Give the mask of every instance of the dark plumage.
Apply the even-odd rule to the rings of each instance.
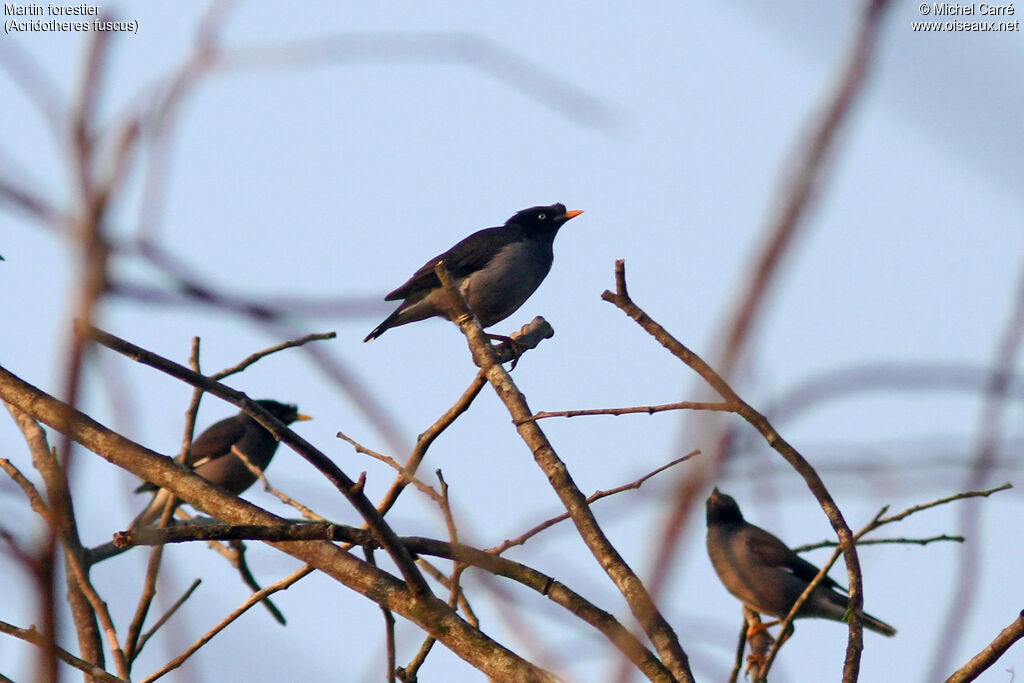
[[[583,211],[567,211],[561,203],[548,206],[538,206],[520,211],[510,218],[504,226],[484,229],[470,235],[445,252],[428,261],[405,283],[386,296],[385,301],[403,300],[396,310],[370,333],[363,341],[369,341],[378,337],[390,328],[434,317],[450,318],[450,304],[434,271],[437,261],[443,261],[456,284],[484,328],[500,322],[516,311],[536,290],[549,272],[553,259],[553,241],[560,227]]]
[[[799,556],[775,536],[745,521],[736,500],[715,488],[707,502],[707,549],[713,565],[721,581],[732,594],[754,611],[780,618],[788,614],[796,600],[820,569]],[[837,582],[826,576],[799,611],[797,618],[816,617],[843,622],[849,599],[838,591],[844,590]],[[887,636],[893,636],[897,630],[865,612],[862,617],[866,628]]]
[[[278,442],[270,432],[243,411],[235,416],[219,421],[200,434],[193,442],[186,456],[185,465],[204,478],[235,495],[242,493],[256,481],[257,477],[234,452],[241,451],[259,470],[265,470],[277,450]],[[157,491],[150,503],[131,524],[132,528],[153,524],[159,519],[170,493],[147,482],[139,487],[136,492]],[[311,418],[299,413],[297,406],[264,399],[255,402],[286,425]]]

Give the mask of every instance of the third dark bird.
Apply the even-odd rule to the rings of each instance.
[[[715,570],[728,591],[753,610],[762,614],[784,618],[820,569],[799,556],[777,537],[762,529],[745,521],[736,500],[715,488],[707,502],[707,549]],[[848,598],[839,592],[843,590],[837,582],[826,576],[797,613],[797,618],[816,617],[842,622],[847,611]],[[897,632],[893,627],[864,612],[862,616],[864,627],[886,636],[892,636]]]
[[[241,412],[236,415],[213,424],[194,440],[186,457],[185,465],[199,475],[234,495],[239,495],[252,485],[258,478],[235,453],[240,452],[254,465],[262,471],[268,466],[278,447],[279,443],[269,431],[246,413]],[[311,418],[299,413],[296,406],[267,399],[262,399],[254,402],[286,425]],[[159,489],[146,509],[132,522],[132,528],[153,524],[159,519],[170,493],[163,489]],[[152,484],[146,483],[139,487],[136,492],[157,490]]]

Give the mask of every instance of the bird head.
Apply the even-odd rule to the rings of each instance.
[[[581,214],[583,210],[575,210],[567,211],[565,206],[561,202],[548,206],[537,206],[519,211],[507,221],[505,225],[517,224],[541,230],[545,229],[556,230],[567,221]]]
[[[297,421],[310,420],[310,416],[299,413],[296,405],[292,404],[285,404],[274,400],[266,399],[262,399],[255,402],[280,421],[287,425]]]
[[[727,524],[742,523],[744,519],[739,507],[735,500],[730,496],[721,492],[716,487],[712,492],[706,502],[707,524]]]

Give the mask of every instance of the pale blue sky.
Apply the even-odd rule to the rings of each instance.
[[[226,21],[226,45],[277,45],[334,35],[341,45],[468,35],[523,69],[530,92],[497,77],[495,69],[439,58],[385,63],[337,56],[295,66],[216,74],[201,85],[179,112],[160,218],[161,242],[212,283],[246,295],[362,298],[365,315],[294,321],[300,332],[337,330],[338,340],[322,343],[395,416],[407,444],[449,406],[475,374],[462,339],[450,324],[433,321],[393,330],[369,345],[359,341],[392,307],[381,298],[427,259],[478,228],[500,224],[521,207],[558,202],[586,211],[558,235],[553,272],[529,303],[493,331],[507,333],[541,313],[557,334],[523,360],[513,376],[536,411],[649,404],[692,398],[693,376],[599,296],[613,285],[613,261],[625,257],[633,298],[693,349],[713,360],[714,332],[731,304],[800,138],[830,89],[853,27],[854,3],[789,2],[724,5],[643,1],[629,5],[486,3],[242,3]],[[898,3],[889,14],[872,78],[847,127],[828,184],[770,300],[757,343],[737,387],[755,407],[824,372],[877,361],[989,364],[1011,307],[1024,256],[1021,92],[1024,58],[1020,33],[922,34],[911,31],[918,3]],[[952,464],[910,474],[897,468],[905,448],[916,461],[937,454],[966,462],[981,413],[977,394],[885,390],[830,402],[777,426],[822,472],[854,527],[886,503],[899,508],[955,492],[964,468]],[[958,665],[992,638],[1018,611],[1022,500],[1015,490],[984,502],[985,537],[964,546],[891,547],[862,550],[867,609],[900,629],[894,640],[867,634],[862,680],[923,680],[945,613],[958,554],[978,551],[985,569],[978,605],[952,658]],[[177,680],[220,680],[228,658],[239,680],[380,680],[382,626],[377,607],[316,577],[293,588],[277,601],[295,625],[282,630],[256,609],[198,654]],[[443,468],[468,541],[491,546],[558,512],[558,502],[488,389],[431,451],[425,472]],[[8,322],[0,363],[26,380],[57,393],[72,263],[65,244],[11,211],[0,213],[0,316]],[[584,492],[622,484],[701,444],[678,414],[548,421],[544,427]],[[383,492],[391,474],[334,438],[339,430],[380,451],[391,448],[351,401],[334,390],[300,352],[268,358],[233,381],[243,391],[295,402],[317,419],[297,428],[351,475],[367,470],[369,492]],[[194,335],[202,337],[204,368],[218,370],[279,339],[232,315],[198,308],[156,307],[111,298],[101,313],[105,328],[182,362]],[[740,605],[717,583],[704,552],[702,524],[692,529],[661,607],[691,654],[699,680],[722,680],[735,644]],[[128,3],[103,8],[140,21],[140,34],[115,38],[101,110],[115,117],[185,57],[204,3]],[[760,444],[720,482],[752,519],[794,544],[828,537],[829,525],[809,494],[769,449]],[[116,413],[95,370],[85,404],[98,418],[162,453],[176,450],[189,388],[103,351],[99,359],[130,392],[129,411]],[[0,77],[0,162],[62,207],[69,196],[64,154],[33,105],[4,71]],[[168,549],[167,601],[196,576],[204,576],[200,597],[171,627],[184,644],[245,598],[245,590],[219,559],[200,547]],[[551,574],[618,615],[626,611],[610,583],[567,528],[550,531],[513,556]],[[595,507],[631,565],[646,573],[670,488],[667,478]],[[606,644],[532,595],[512,591],[547,645],[563,655],[567,680],[591,681],[609,670]],[[78,508],[87,543],[101,543],[139,510],[131,479],[92,455],[82,455],[77,486],[105,492],[104,505]],[[778,680],[836,680],[847,636],[837,624],[803,622],[778,661]],[[66,100],[73,91],[84,39],[67,34],[0,36],[0,55],[26,49]],[[342,500],[293,454],[282,451],[268,472],[273,483],[340,522],[356,522]],[[140,577],[145,555],[136,551],[95,570],[122,629],[134,604],[119,601],[113,590]],[[402,534],[445,535],[435,510],[409,493],[390,518]],[[421,680],[483,680],[446,652],[433,653]],[[912,520],[891,535],[954,533],[954,509]],[[266,584],[291,571],[292,560],[253,547],[252,568]],[[136,182],[118,204],[111,230],[127,235],[137,227],[140,187]],[[500,615],[478,598],[486,631],[511,647],[524,647]],[[0,638],[0,673],[22,680],[25,648]],[[18,434],[0,419],[2,453],[29,468]],[[114,272],[136,282],[163,283],[152,270],[118,258]],[[1022,414],[1020,401],[1008,408],[1005,440],[1020,455]],[[0,618],[24,625],[33,619],[22,599],[0,600]],[[1006,680],[1005,669],[1024,666],[1019,645],[982,680]],[[205,400],[200,428],[234,411],[217,400]],[[400,661],[407,661],[421,640],[408,625],[400,629]],[[839,470],[880,463],[893,473],[881,480]],[[21,500],[3,491],[0,516],[23,515]],[[138,671],[156,669],[168,655],[155,644]],[[269,495],[253,489],[246,497],[273,510],[283,509]],[[1019,466],[992,479],[1017,481]]]

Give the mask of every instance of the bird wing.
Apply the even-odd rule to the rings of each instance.
[[[766,565],[777,568],[792,574],[805,582],[809,582],[817,575],[819,568],[801,557],[775,536],[751,524],[746,540],[749,551],[758,558]],[[841,586],[827,575],[823,579],[822,584],[843,590]]]
[[[520,232],[507,226],[483,229],[465,238],[444,253],[434,257],[417,270],[409,280],[386,296],[385,300],[389,301],[407,298],[410,294],[435,288],[441,286],[434,270],[437,261],[444,261],[451,276],[456,280],[463,278],[485,267],[494,256],[504,247],[520,239]]]
[[[243,422],[232,418],[228,418],[212,425],[195,439],[186,457],[186,466],[194,470],[206,462],[225,456],[230,452],[232,447],[242,439],[245,433],[245,426]]]
[[[193,470],[208,461],[221,457],[229,453],[232,447],[243,438],[245,431],[244,424],[233,418],[228,418],[213,425],[202,433],[195,440],[185,458],[185,465]],[[135,489],[135,493],[140,493],[158,490],[158,487],[149,482],[145,482]]]

